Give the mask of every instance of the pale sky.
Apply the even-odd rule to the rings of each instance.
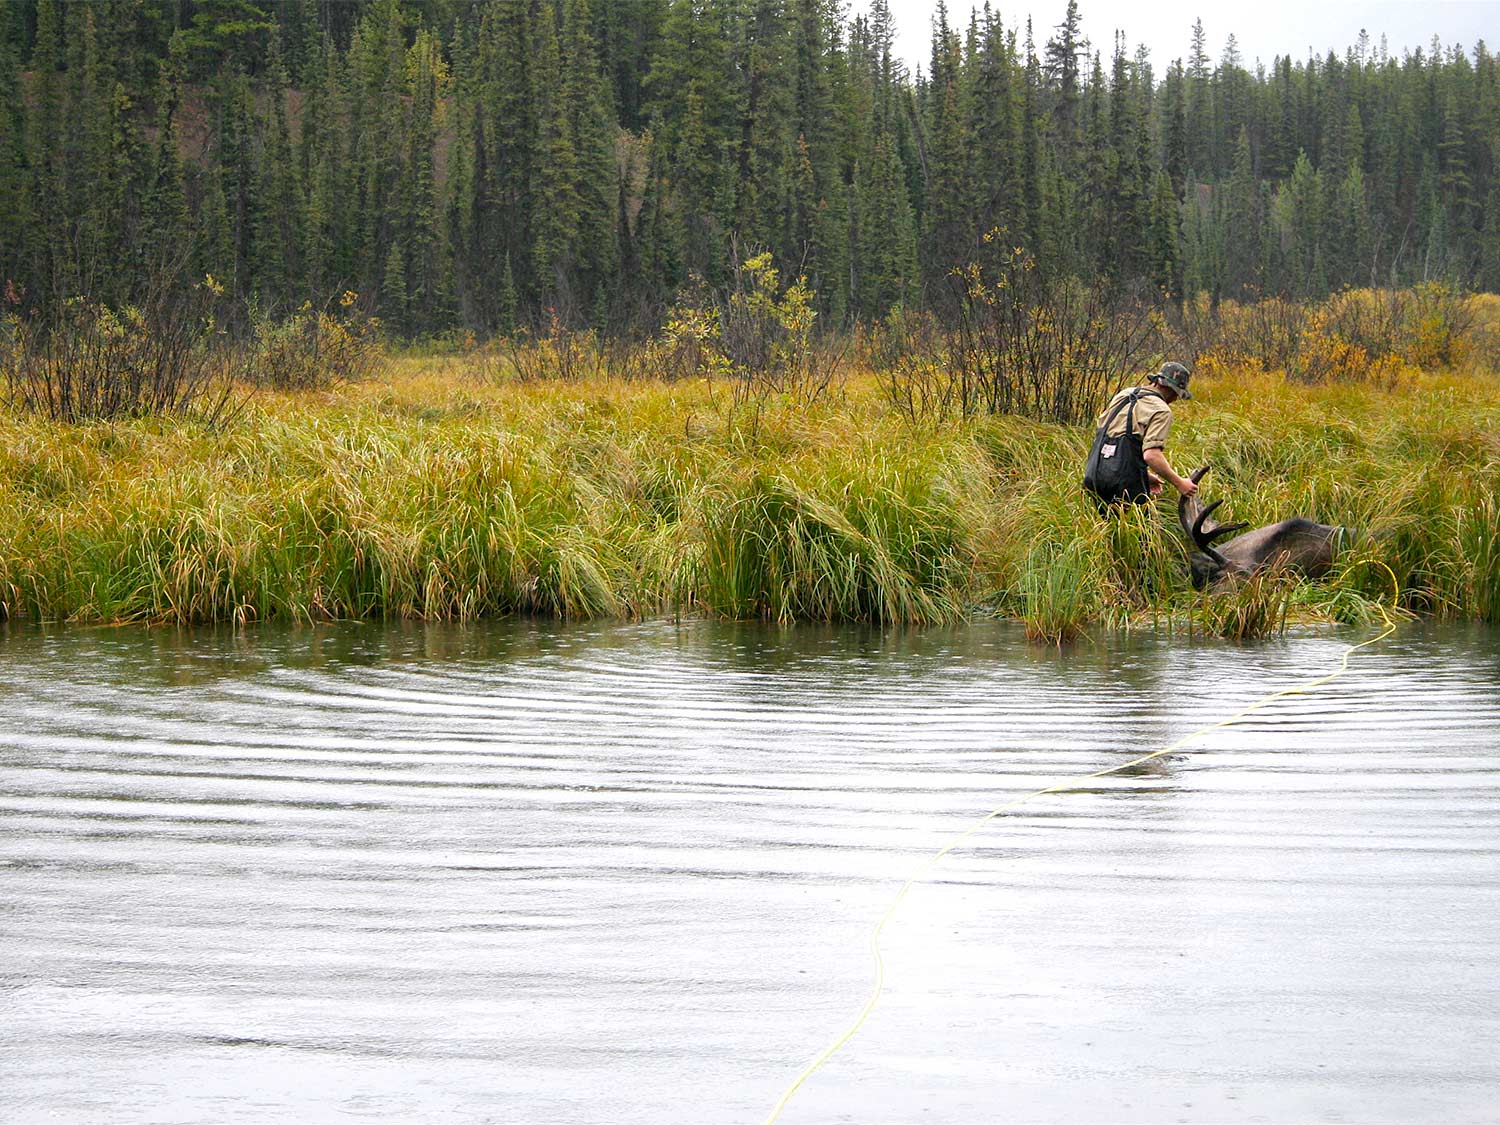
[[[1446,46],[1460,44],[1469,54],[1481,38],[1492,52],[1500,48],[1500,0],[1360,0],[1260,0],[1256,3],[1206,3],[1201,0],[1078,0],[1085,35],[1104,56],[1107,68],[1116,27],[1126,31],[1128,51],[1143,43],[1147,46],[1158,80],[1172,60],[1189,54],[1193,21],[1202,16],[1210,58],[1217,62],[1229,34],[1235,34],[1244,66],[1254,72],[1257,58],[1268,67],[1277,54],[1291,54],[1296,61],[1305,60],[1310,50],[1323,56],[1331,46],[1341,56],[1364,28],[1374,49],[1385,34],[1390,53],[1398,59],[1408,48],[1427,47],[1435,33]],[[888,0],[897,28],[896,52],[912,67],[929,68],[932,17],[938,0]],[[1023,38],[1026,15],[1031,14],[1038,53],[1066,12],[1066,0],[990,0],[1006,27],[1016,27]],[[949,0],[949,24],[961,29],[968,23],[971,0]],[[849,0],[852,13],[868,11],[868,0]]]

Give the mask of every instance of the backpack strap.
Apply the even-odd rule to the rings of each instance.
[[[1115,422],[1115,417],[1129,406],[1131,411],[1125,417],[1125,433],[1120,437],[1128,437],[1136,431],[1136,405],[1142,395],[1152,395],[1145,387],[1133,387],[1129,396],[1116,403],[1115,410],[1110,411],[1110,416],[1104,419],[1104,424],[1100,429],[1101,434],[1109,434],[1111,423]]]
[[[1128,406],[1129,410],[1127,414],[1126,424],[1124,435],[1133,434],[1134,409],[1142,393],[1145,393],[1142,388],[1133,388],[1127,398],[1121,400],[1107,416],[1102,427],[1102,431],[1107,432],[1110,426],[1120,411]]]

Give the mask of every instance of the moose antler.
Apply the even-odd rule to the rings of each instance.
[[[1244,523],[1220,524],[1211,517],[1223,502],[1222,498],[1204,507],[1197,495],[1180,497],[1178,509],[1180,522],[1190,541],[1199,549],[1221,565],[1228,565],[1226,560],[1213,546],[1214,540],[1243,529],[1248,525]],[[1211,466],[1204,465],[1189,475],[1194,483],[1199,483]]]

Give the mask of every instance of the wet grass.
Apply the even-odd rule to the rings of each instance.
[[[1500,621],[1500,380],[1487,374],[1441,374],[1392,387],[1304,386],[1257,374],[1194,380],[1195,402],[1179,407],[1170,454],[1180,471],[1210,461],[1208,497],[1226,496],[1227,517],[1260,525],[1298,514],[1351,529],[1350,545],[1335,573],[1316,585],[1272,575],[1202,594],[1191,591],[1171,501],[1104,521],[1077,488],[1088,433],[1009,418],[913,427],[887,409],[873,380],[852,378],[841,392],[811,403],[769,397],[748,411],[722,388],[699,381],[497,384],[472,377],[452,360],[396,360],[380,380],[322,392],[261,396],[225,429],[154,419],[72,426],[0,413],[0,615],[52,620],[189,622],[392,617],[458,619],[515,612],[579,619],[694,611],[746,619],[922,623],[955,620],[979,607],[1022,619],[1030,637],[1051,644],[1104,628],[1155,627],[1252,637],[1302,619],[1365,621],[1375,600],[1390,601],[1393,571],[1410,611]]]

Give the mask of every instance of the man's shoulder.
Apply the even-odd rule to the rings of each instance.
[[[1171,407],[1159,393],[1149,387],[1136,385],[1123,388],[1110,399],[1108,406],[1111,407],[1126,400],[1133,395],[1136,396],[1137,414],[1153,414],[1164,411],[1171,414]]]
[[[1172,407],[1163,397],[1154,392],[1148,391],[1140,398],[1140,406],[1148,413],[1152,414],[1165,412],[1169,415],[1172,411]]]

